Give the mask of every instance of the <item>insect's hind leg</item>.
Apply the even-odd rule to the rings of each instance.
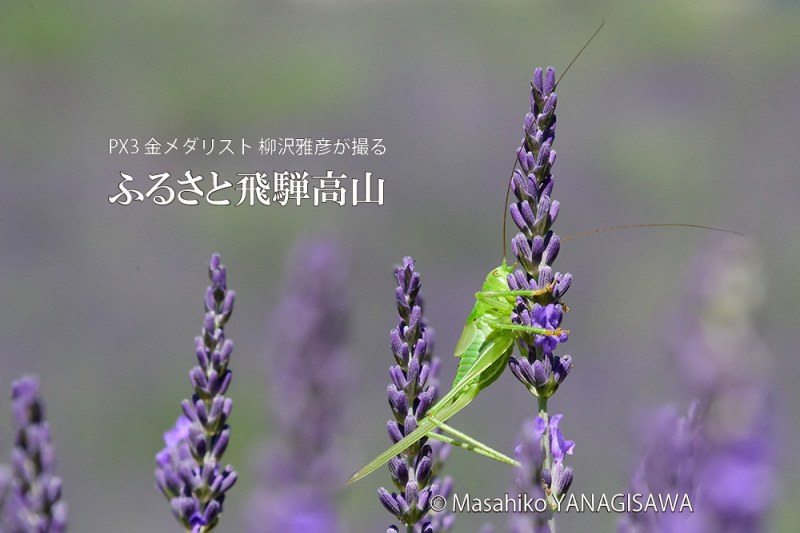
[[[429,415],[427,418],[435,425],[443,431],[450,434],[430,433],[427,436],[441,441],[496,460],[515,467],[520,467],[520,463],[515,460],[459,431]]]

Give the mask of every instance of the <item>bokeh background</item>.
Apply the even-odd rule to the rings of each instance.
[[[194,362],[193,339],[200,331],[207,257],[220,251],[239,298],[228,332],[235,342],[233,439],[227,456],[240,472],[219,531],[242,531],[250,492],[256,482],[254,455],[274,433],[274,415],[266,384],[266,322],[282,291],[285,259],[297,238],[325,230],[351,254],[351,347],[355,377],[343,442],[347,470],[355,469],[386,445],[387,332],[395,323],[391,268],[406,254],[415,256],[446,377],[455,371],[451,353],[481,280],[500,260],[504,185],[519,141],[533,67],[551,64],[561,71],[603,18],[607,26],[560,84],[555,197],[563,203],[557,229],[563,235],[615,224],[677,222],[717,225],[745,232],[761,251],[768,297],[756,328],[771,350],[781,405],[781,475],[773,527],[794,532],[800,523],[800,465],[794,444],[800,436],[797,302],[800,298],[800,241],[797,237],[800,193],[800,3],[786,0],[407,2],[336,1],[262,2],[254,1],[22,2],[0,2],[0,365],[3,391],[22,372],[40,373],[75,533],[177,531],[164,498],[153,488],[154,456],[190,388],[186,374]],[[680,296],[693,289],[687,270],[694,254],[716,236],[692,230],[653,229],[593,235],[564,245],[556,266],[575,275],[567,321],[575,369],[550,405],[566,415],[561,429],[578,444],[572,463],[580,491],[612,494],[624,490],[638,457],[637,417],[666,402],[686,405],[685,391],[667,349]],[[145,180],[148,172],[218,171],[222,175],[283,168],[320,172],[330,168],[353,175],[369,171],[385,180],[385,205],[350,207],[200,207],[108,204],[123,171]],[[386,139],[387,153],[379,157],[148,157],[107,156],[108,138],[369,136]],[[457,426],[506,450],[512,448],[521,421],[535,409],[530,395],[507,374],[455,420]],[[374,493],[389,477],[381,472],[341,492],[344,531],[381,531],[389,522]],[[460,491],[491,498],[508,490],[511,471],[455,450],[447,466]],[[565,531],[612,530],[615,515],[569,515],[563,521]],[[456,531],[474,531],[488,519],[503,525],[505,517],[461,515]],[[11,443],[10,415],[0,416],[3,456]]]

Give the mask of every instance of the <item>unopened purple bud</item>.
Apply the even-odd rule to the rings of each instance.
[[[540,150],[537,158],[536,165],[537,170],[543,168],[547,164],[549,160],[549,156],[551,149],[551,143],[549,140],[544,142]]]
[[[233,349],[234,344],[232,340],[226,339],[223,343],[222,347],[219,351],[214,353],[219,353],[218,365],[222,366],[226,366],[229,362]]]
[[[198,365],[191,370],[189,374],[191,383],[194,388],[199,389],[204,389],[207,387],[208,383],[206,376],[202,369]]]
[[[394,385],[390,385],[387,389],[388,397],[391,409],[395,414],[397,416],[405,416],[408,409],[407,399],[405,393],[398,390]]]
[[[517,204],[511,204],[509,209],[509,213],[512,219],[519,229],[524,232],[529,228],[527,222],[520,211],[520,209]],[[527,204],[527,201],[523,203]]]
[[[564,295],[570,287],[572,280],[572,274],[568,273],[561,276],[560,274],[556,276],[557,280],[556,285],[553,291],[554,298],[558,299]]]
[[[409,330],[417,330],[422,314],[422,310],[419,305],[415,305],[412,309],[408,323]]]
[[[186,418],[191,421],[197,421],[198,417],[197,418],[197,413],[195,409],[194,404],[187,399],[183,399],[180,404],[183,412]]]
[[[417,384],[417,379],[419,375],[420,369],[420,363],[418,357],[412,357],[409,361],[408,365],[407,376],[408,383],[407,392],[410,390],[416,390]]]
[[[420,275],[416,272],[414,272],[408,284],[406,291],[410,298],[416,298],[417,295],[421,287]]]
[[[220,487],[220,492],[224,493],[234,486],[238,479],[238,473],[233,470],[230,466],[226,466],[224,472],[224,476],[223,481]]]
[[[542,111],[542,115],[546,117],[550,117],[554,113],[557,103],[557,93],[551,93],[546,100]]]
[[[212,272],[220,268],[221,264],[221,258],[220,254],[216,253],[213,253],[210,259],[209,264],[209,272]]]
[[[216,290],[226,291],[226,270],[224,266],[220,266],[220,267],[214,270],[211,275],[211,280],[212,286]]]
[[[396,299],[398,308],[398,312],[403,319],[407,318],[410,312],[410,308],[408,302],[407,297],[402,287],[397,287],[396,292]]]
[[[573,468],[569,466],[565,467],[561,464],[556,464],[554,468],[558,475],[556,476],[555,485],[551,484],[551,487],[554,493],[557,498],[566,494],[571,486],[573,479]]]
[[[421,368],[418,380],[419,386],[421,388],[425,388],[428,384],[428,379],[431,374],[431,367],[428,363],[424,363]],[[431,385],[432,389],[435,391],[435,385]]]
[[[532,363],[533,371],[534,383],[537,387],[541,387],[545,385],[549,377],[548,373],[541,361],[537,360]]]
[[[550,95],[554,89],[556,82],[555,70],[551,65],[547,69],[543,86],[542,91],[545,95]]]
[[[536,223],[536,217],[533,211],[529,202],[526,200],[521,203],[521,214],[524,222],[524,226],[520,226],[520,229],[524,232],[529,229],[533,227]],[[512,204],[512,208],[513,206],[516,204]]]
[[[400,336],[399,331],[395,328],[390,331],[390,343],[391,349],[393,353],[396,357],[400,356],[403,352],[403,347],[404,343]]]
[[[405,490],[405,498],[406,504],[410,507],[416,506],[418,499],[418,490],[417,483],[413,481],[409,481],[406,485]]]
[[[388,421],[387,428],[389,436],[393,443],[397,443],[402,439],[404,435],[400,428],[398,423],[395,421]]]
[[[416,343],[414,349],[414,358],[421,360],[424,358],[427,347],[427,343],[424,338],[420,338]]]
[[[560,250],[560,238],[556,235],[553,234],[549,240],[544,252],[543,257],[544,262],[548,265],[552,265],[556,258]]]
[[[418,510],[422,513],[426,513],[429,509],[431,494],[432,496],[431,490],[423,490],[418,496],[418,500],[416,506]]]
[[[195,338],[195,350],[198,362],[203,371],[207,370],[209,364],[209,360],[203,338],[199,336]]]
[[[552,270],[550,266],[541,266],[539,269],[539,279],[536,286],[540,289],[543,289],[549,285],[553,281],[554,277]]]
[[[214,521],[221,512],[221,506],[219,502],[213,499],[206,507],[205,511],[203,515],[204,521],[206,525]]]
[[[392,478],[399,484],[404,486],[408,481],[408,467],[405,461],[400,456],[394,456],[389,462],[389,467]]]
[[[385,489],[382,487],[378,489],[378,496],[381,503],[390,513],[394,515],[399,517],[402,513],[399,505],[396,499],[397,494],[391,494]]]
[[[422,419],[433,402],[434,396],[434,390],[429,389],[422,392],[418,397],[418,403],[414,414],[417,419]]]
[[[530,387],[535,385],[535,380],[533,368],[530,362],[525,357],[514,357],[509,360],[509,366],[513,374],[525,385]]]
[[[417,427],[417,422],[416,418],[412,415],[408,415],[405,420],[404,427],[404,435],[408,435],[414,431]]]
[[[206,335],[211,336],[214,332],[216,328],[215,321],[215,314],[213,311],[209,311],[204,317],[204,323],[203,325]]]
[[[511,186],[512,184],[512,191],[516,196],[522,200],[527,198],[530,196],[527,192],[527,188],[525,184],[526,179],[519,170],[515,170],[513,176]]]
[[[558,362],[554,371],[554,376],[557,383],[560,384],[566,377],[574,365],[573,365],[571,355],[564,355],[558,358]]]
[[[540,93],[544,92],[543,79],[543,71],[541,67],[535,67],[534,74],[532,78],[532,86]]]
[[[222,305],[222,314],[225,321],[232,314],[234,306],[236,295],[235,291],[231,290],[227,292],[225,298]]]
[[[226,370],[222,375],[220,380],[218,377],[216,384],[211,390],[212,394],[218,395],[222,395],[226,393],[230,385],[232,378],[232,373],[230,370]]]
[[[407,385],[407,381],[401,367],[395,365],[390,367],[390,376],[394,385],[401,390],[405,390]]]
[[[557,218],[560,208],[560,204],[558,200],[553,200],[550,205],[549,218],[549,222],[547,230],[549,226],[553,224]],[[553,154],[556,152],[552,152]]]
[[[209,286],[206,290],[205,297],[205,307],[207,311],[214,311],[216,303],[214,295],[214,291],[213,288]]]
[[[432,463],[430,457],[424,456],[418,462],[415,475],[417,480],[419,480],[423,485],[426,484],[431,472],[432,467]]]
[[[539,263],[545,248],[544,238],[540,235],[536,235],[530,242],[531,256],[533,263]]]

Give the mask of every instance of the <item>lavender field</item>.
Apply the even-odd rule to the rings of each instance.
[[[0,351],[0,531],[141,532],[388,531],[544,531],[554,520],[558,531],[796,531],[800,525],[800,459],[793,444],[800,438],[800,332],[794,312],[800,299],[800,151],[800,4],[791,0],[536,2],[227,1],[106,3],[0,2]],[[447,423],[521,463],[520,469],[431,439],[349,486],[347,478],[393,442],[411,431],[449,390],[460,361],[453,356],[485,278],[503,262],[504,243],[512,268],[501,281],[517,292],[480,319],[515,348],[508,362],[499,356],[498,377]],[[525,514],[427,511],[435,494],[495,498],[523,493],[537,496],[690,493],[695,510],[691,515],[588,512]],[[331,139],[330,154],[282,151],[260,139]],[[310,188],[280,197],[272,173],[309,172]],[[384,180],[382,203],[353,203],[358,178],[362,200],[367,175]],[[597,228],[638,224],[695,224],[731,230],[744,236],[686,227],[652,227],[577,235]],[[556,80],[603,19],[606,25],[555,88]],[[213,196],[230,204],[214,205],[207,196],[214,175],[233,186]],[[174,195],[156,185],[166,172],[175,191],[199,185],[204,192]],[[347,197],[336,196],[332,179],[343,174]],[[268,183],[273,188],[248,194],[241,187]],[[504,201],[515,157],[518,176]],[[350,141],[336,154],[335,140]]]

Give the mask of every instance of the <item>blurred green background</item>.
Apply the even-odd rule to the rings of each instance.
[[[240,482],[230,493],[220,531],[242,531],[256,449],[271,435],[271,410],[265,389],[264,324],[281,291],[285,258],[297,237],[325,229],[352,252],[352,351],[359,378],[346,429],[347,470],[355,469],[386,445],[388,332],[395,322],[391,269],[405,254],[415,256],[446,377],[455,371],[450,354],[483,276],[501,261],[502,197],[527,108],[530,75],[536,65],[564,67],[603,18],[607,26],[560,84],[555,198],[563,204],[557,228],[561,236],[615,224],[677,222],[717,225],[745,232],[762,251],[769,303],[759,316],[759,331],[771,349],[781,397],[782,478],[773,526],[779,531],[796,531],[800,522],[797,443],[800,414],[797,302],[800,297],[800,241],[797,237],[800,193],[800,4],[789,0],[443,2],[299,1],[0,2],[0,321],[2,388],[23,372],[40,373],[75,533],[177,531],[167,505],[153,486],[154,456],[190,388],[186,374],[194,362],[193,339],[200,331],[207,257],[220,251],[239,296],[228,334],[235,341],[233,438],[227,456],[240,472]],[[661,403],[687,401],[667,349],[676,299],[693,286],[684,274],[694,253],[715,237],[697,231],[663,229],[600,234],[565,243],[556,266],[575,275],[566,325],[574,332],[567,347],[577,366],[550,406],[566,415],[561,429],[578,444],[572,463],[580,491],[612,494],[624,490],[638,457],[636,417]],[[285,168],[319,173],[329,168],[352,175],[369,171],[385,180],[385,205],[350,207],[201,207],[108,204],[123,171],[144,180],[148,172],[218,171],[222,175]],[[388,153],[379,157],[162,157],[107,156],[108,138],[190,137],[383,137]],[[458,427],[503,449],[512,449],[521,420],[535,411],[529,394],[507,374],[455,420]],[[389,478],[384,472],[342,491],[344,531],[382,531],[389,522],[374,493]],[[447,466],[460,492],[492,498],[508,489],[511,471],[455,450]],[[613,530],[614,515],[573,514],[563,518],[563,531]],[[489,519],[502,526],[506,517],[461,515],[456,531],[473,531]],[[10,415],[1,416],[0,440],[4,457],[11,440]]]

